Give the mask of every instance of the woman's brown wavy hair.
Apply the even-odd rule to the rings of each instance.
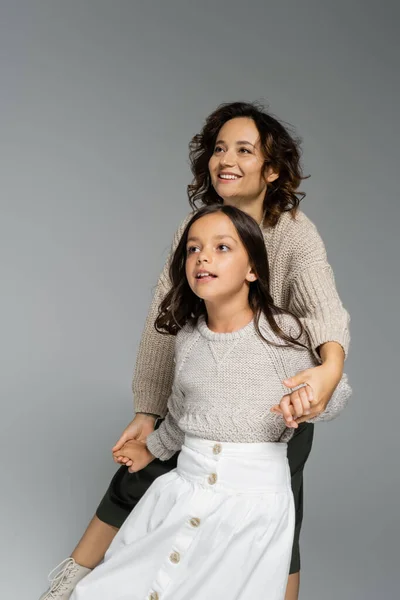
[[[265,159],[265,169],[272,168],[274,172],[279,173],[279,177],[268,186],[263,208],[265,214],[264,225],[275,227],[282,212],[291,211],[294,215],[301,201],[306,194],[297,190],[301,182],[304,178],[300,162],[301,155],[300,146],[300,139],[289,133],[289,126],[285,126],[265,110],[261,104],[257,103],[234,102],[220,105],[207,119],[200,133],[194,136],[189,145],[189,157],[193,179],[187,190],[190,205],[195,210],[203,205],[222,204],[222,200],[215,191],[212,185],[208,167],[209,161],[213,153],[218,134],[222,126],[229,120],[240,117],[246,117],[253,120],[259,132],[261,144]]]
[[[303,328],[299,319],[291,313],[274,305],[270,290],[270,278],[268,258],[263,236],[260,228],[256,221],[250,216],[236,207],[218,204],[204,207],[195,213],[187,225],[172,258],[169,273],[172,288],[161,303],[155,325],[156,330],[160,333],[176,335],[187,323],[195,325],[201,315],[207,316],[205,304],[191,289],[187,280],[185,268],[187,253],[187,243],[189,231],[192,225],[201,218],[210,214],[219,213],[225,214],[232,222],[247,252],[251,266],[257,276],[257,280],[249,284],[249,304],[253,312],[257,333],[267,342],[276,345],[262,335],[259,326],[260,316],[264,314],[272,330],[283,340],[292,345],[308,347],[298,341],[304,332]],[[276,317],[280,314],[291,314],[298,326],[298,333],[295,337],[285,333],[279,326]]]

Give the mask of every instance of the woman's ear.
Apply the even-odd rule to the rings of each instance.
[[[271,183],[277,179],[278,179],[279,175],[279,173],[274,171],[271,167],[267,169],[265,173],[265,179],[267,183]]]

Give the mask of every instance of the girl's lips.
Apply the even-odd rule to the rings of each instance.
[[[210,276],[201,277],[199,278],[195,277],[195,279],[196,283],[207,282],[214,280],[218,277],[214,276],[208,275]]]

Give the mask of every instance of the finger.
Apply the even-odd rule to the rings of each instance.
[[[303,414],[303,407],[301,399],[299,394],[299,390],[297,390],[291,394],[290,395],[291,402],[294,408],[294,413],[297,418],[302,416]]]
[[[286,387],[290,387],[291,388],[296,387],[302,384],[306,383],[307,376],[309,371],[305,370],[307,371],[302,371],[297,374],[294,376],[284,380],[283,383]]]
[[[314,398],[314,394],[313,389],[309,383],[306,384],[305,388],[310,404],[313,402]]]
[[[280,406],[284,420],[290,422],[293,420],[292,413],[291,408],[290,410],[291,396],[289,395],[284,395],[280,402]]]
[[[308,396],[306,389],[309,386],[304,386],[298,390],[298,393],[301,400],[303,411],[303,415],[307,415],[310,414],[310,404]]]
[[[283,413],[282,409],[281,409],[280,405],[274,405],[270,410],[275,413],[282,415]],[[294,415],[294,407],[290,404],[289,404],[288,409],[293,418]]]
[[[317,409],[316,407],[312,407],[310,411],[310,414],[306,416],[305,415],[297,420],[297,423],[307,422],[316,417],[322,412],[323,412],[323,409]]]
[[[116,452],[120,450],[122,447],[128,440],[127,434],[124,431],[123,433],[112,449],[112,452]]]

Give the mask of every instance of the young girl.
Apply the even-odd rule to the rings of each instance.
[[[176,336],[174,381],[166,418],[158,429],[148,436],[146,442],[130,441],[116,454],[132,461],[131,471],[139,471],[156,458],[167,460],[179,449],[178,468],[156,480],[128,518],[110,546],[103,563],[77,585],[70,600],[202,600],[220,597],[239,600],[265,596],[270,600],[283,600],[289,569],[295,519],[286,444],[295,428],[286,426],[278,405],[284,391],[282,381],[291,373],[314,366],[316,362],[298,318],[274,305],[269,290],[268,260],[262,234],[257,222],[237,208],[219,205],[204,208],[192,217],[185,230],[173,257],[170,270],[172,288],[162,303],[156,323],[157,329]],[[314,420],[330,420],[343,408],[351,391],[344,375],[324,412]]]

